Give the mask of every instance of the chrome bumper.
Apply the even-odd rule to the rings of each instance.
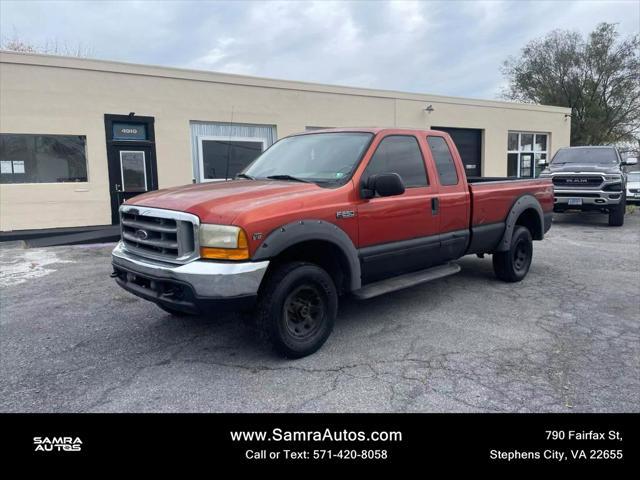
[[[629,190],[627,190],[627,192],[626,197],[627,201],[640,201],[640,192],[636,193]]]
[[[570,198],[582,198],[582,205],[606,206],[619,204],[622,198],[623,194],[621,191],[585,190],[581,190],[573,189],[569,190],[554,188],[554,205],[568,205]],[[563,196],[558,196],[559,193]]]
[[[128,252],[120,241],[112,252],[112,264],[117,268],[145,277],[169,281],[174,281],[189,285],[197,297],[204,298],[229,298],[256,295],[270,261],[236,263],[232,262],[221,262],[197,260],[181,265],[171,264],[141,257]]]

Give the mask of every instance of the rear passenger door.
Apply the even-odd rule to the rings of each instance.
[[[469,227],[470,223],[470,196],[460,158],[452,143],[445,136],[429,135],[426,139],[429,153],[436,168],[437,176],[436,180],[439,184],[438,209],[439,228],[441,245],[440,256],[441,261],[459,258],[466,250],[470,235]],[[456,154],[458,161],[453,160]]]
[[[431,265],[437,257],[439,248],[438,227],[438,219],[432,211],[432,199],[437,196],[437,186],[430,184],[424,159],[418,140],[415,136],[391,134],[386,136],[381,140],[369,162],[358,181],[361,188],[370,175],[384,173],[398,173],[405,184],[405,193],[397,196],[362,199],[358,205],[359,245],[363,282],[367,283],[405,272],[425,268]]]

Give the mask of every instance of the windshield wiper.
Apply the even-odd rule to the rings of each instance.
[[[277,175],[272,175],[265,177],[268,179],[283,180],[287,180],[300,182],[305,183],[313,183],[309,181],[301,178],[300,178],[285,174],[275,174]]]
[[[243,173],[240,173],[236,175],[236,178],[243,178],[251,180],[255,180],[255,177],[253,177],[247,174]]]

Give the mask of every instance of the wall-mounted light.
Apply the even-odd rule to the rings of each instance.
[[[434,110],[433,106],[431,105],[433,104],[429,104],[424,110],[429,113],[433,112]]]
[[[131,112],[127,115],[131,118],[135,116],[135,112]]]
[[[567,118],[571,118],[572,116],[572,114],[565,114],[564,117],[565,121]]]

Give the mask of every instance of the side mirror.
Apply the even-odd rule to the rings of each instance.
[[[637,158],[633,157],[630,157],[628,158],[622,162],[623,165],[628,166],[632,165],[636,165],[638,162]]]
[[[405,192],[405,186],[399,174],[395,173],[383,173],[381,174],[373,175],[369,177],[364,188],[363,195],[364,198],[371,198],[377,194],[382,197],[400,195]]]

